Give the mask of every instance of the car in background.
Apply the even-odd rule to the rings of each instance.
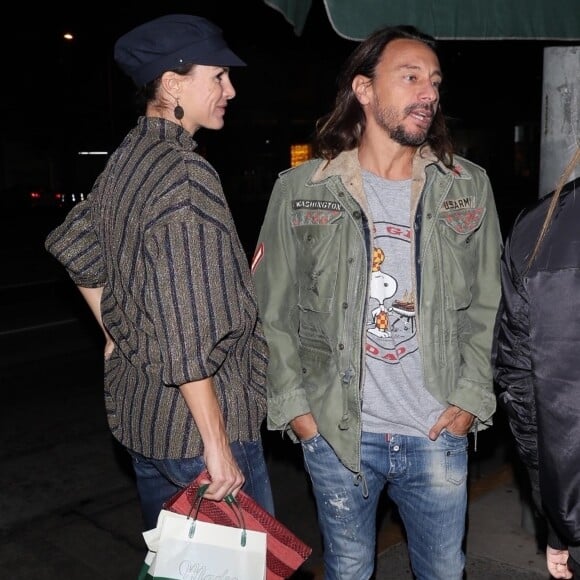
[[[28,199],[25,200],[29,208],[33,209],[42,208],[53,208],[58,209],[64,207],[66,199],[65,193],[59,189],[53,189],[45,187],[31,187],[25,194]]]
[[[60,188],[53,188],[45,186],[14,186],[0,190],[0,209],[10,212],[49,211],[68,210],[78,203],[86,198],[86,193],[71,192]]]

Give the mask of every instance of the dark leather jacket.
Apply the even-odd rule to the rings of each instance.
[[[520,456],[530,472],[533,487],[552,526],[566,545],[580,544],[580,177],[565,186],[554,215],[554,220],[535,260],[528,269],[527,263],[543,223],[551,198],[550,194],[519,215],[506,242],[502,262],[502,285],[503,295],[497,319],[493,355],[499,402],[506,411]]]

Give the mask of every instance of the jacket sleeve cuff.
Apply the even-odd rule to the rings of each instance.
[[[491,424],[491,419],[496,409],[496,399],[491,385],[479,383],[465,379],[460,379],[455,390],[450,395],[447,402],[473,414],[483,424],[487,423]]]
[[[553,548],[561,550],[567,549],[567,544],[560,539],[560,538],[551,525],[549,521],[547,521],[547,544]]]
[[[268,417],[267,422],[269,430],[279,430],[288,431],[292,439],[293,433],[288,424],[296,417],[310,413],[311,409],[303,389],[296,389],[281,395],[269,395],[268,400]]]

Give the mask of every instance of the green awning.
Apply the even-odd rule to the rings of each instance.
[[[362,40],[376,29],[384,25],[411,24],[439,39],[492,40],[523,39],[572,41],[580,39],[580,0],[323,0],[331,25],[339,36],[352,40]],[[299,36],[302,32],[313,0],[263,0],[266,4],[282,13]]]

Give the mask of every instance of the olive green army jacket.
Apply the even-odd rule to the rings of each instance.
[[[360,471],[361,401],[365,364],[365,320],[372,261],[372,219],[368,211],[357,150],[351,150],[330,161],[313,160],[281,173],[274,186],[252,263],[260,313],[270,351],[267,385],[269,429],[286,431],[296,440],[288,424],[295,417],[312,412],[321,433],[346,467],[355,472]],[[500,297],[499,271],[502,240],[492,189],[485,170],[456,155],[453,170],[440,163],[427,146],[417,151],[413,165],[410,233],[414,283],[415,318],[426,388],[441,403],[455,405],[477,416],[477,430],[489,425],[496,406],[490,360],[493,328]]]

